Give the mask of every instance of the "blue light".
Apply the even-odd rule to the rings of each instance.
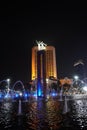
[[[36,97],[37,97],[37,93],[34,93],[33,96]]]
[[[9,96],[6,94],[5,97],[6,98]]]
[[[41,90],[39,88],[38,92],[38,96],[42,96]]]
[[[8,94],[6,94],[4,98],[10,98],[10,95]]]
[[[28,96],[26,92],[24,95],[24,97],[27,97]]]
[[[56,93],[52,93],[52,96],[56,96],[57,94]]]
[[[19,96],[19,94],[16,93],[15,96],[17,99]]]
[[[37,96],[42,96],[41,85],[40,81],[39,83],[38,81],[37,90]]]
[[[2,98],[2,94],[0,94],[0,98]]]

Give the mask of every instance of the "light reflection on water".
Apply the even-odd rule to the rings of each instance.
[[[64,129],[69,130],[86,129],[87,127],[87,103],[85,99],[83,100],[73,100],[68,101],[68,106],[70,111],[68,113],[64,114],[63,113],[64,105],[64,101],[58,101],[58,99],[52,99],[52,98],[47,101],[41,100],[42,99],[36,100],[31,99],[29,102],[22,102],[21,107],[22,111],[22,115],[18,116],[19,103],[18,101],[14,102],[0,102],[0,130],[6,129],[11,130],[59,130]]]
[[[77,100],[73,101],[72,112],[72,116],[71,117],[73,120],[73,124],[75,124],[75,126],[78,125],[78,128],[83,129],[85,129],[83,128],[87,129],[87,100],[85,99],[83,100]]]
[[[49,100],[51,101],[47,102],[47,118],[49,122],[49,127],[52,129],[58,129],[60,126],[60,124],[62,120],[61,112],[60,109],[61,111],[60,104],[59,102],[54,100]]]
[[[57,127],[58,129],[59,125],[58,127],[58,123],[60,123],[61,119],[61,117],[59,113],[59,104],[57,100],[57,102],[53,100],[50,100],[47,102],[43,100],[44,101],[39,100],[39,101],[29,104],[28,105],[28,109],[29,107],[27,114],[28,112],[27,116],[27,120],[29,127],[35,130],[39,129],[40,130],[44,130],[42,129],[46,130],[50,130],[52,127],[52,130],[55,126],[55,128]]]
[[[13,117],[12,119],[12,114],[13,108],[12,107],[12,103],[4,102],[1,104],[0,103],[1,108],[0,106],[0,127],[2,124],[2,127],[6,128],[10,128],[12,125]]]

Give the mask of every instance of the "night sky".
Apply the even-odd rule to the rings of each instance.
[[[36,46],[35,40],[42,41],[47,44],[55,46],[56,50],[58,75],[59,78],[68,77],[72,78],[74,73],[73,71],[74,69],[73,64],[80,59],[84,60],[85,73],[87,69],[87,14],[86,7],[84,2],[84,6],[80,4],[79,6],[72,4],[72,3],[68,5],[64,3],[60,4],[56,3],[32,3],[27,5],[21,4],[16,2],[15,4],[8,3],[0,8],[0,80],[5,79],[10,77],[13,82],[19,80],[20,80],[24,82],[29,82],[31,78],[31,49],[35,44]]]

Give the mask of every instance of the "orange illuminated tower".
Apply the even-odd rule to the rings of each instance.
[[[46,54],[46,65],[45,63],[46,67],[46,79],[52,76],[52,77],[57,78],[57,71],[56,60],[56,56],[55,47],[53,46],[46,46],[46,50],[45,48]],[[37,58],[38,46],[34,46],[32,49],[32,71],[31,76],[32,80],[35,80],[37,77],[37,70],[38,72],[37,67]]]

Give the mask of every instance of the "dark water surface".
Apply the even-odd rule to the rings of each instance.
[[[47,100],[37,99],[39,100],[37,100],[33,98],[28,101],[29,102],[23,101],[22,100],[19,104],[19,101],[13,101],[5,102],[7,101],[2,102],[1,100],[0,105],[0,130],[6,129],[7,130],[63,130],[61,129],[68,130],[87,130],[87,100],[85,99],[78,100],[74,100],[58,101],[58,99],[55,99],[51,98]]]

